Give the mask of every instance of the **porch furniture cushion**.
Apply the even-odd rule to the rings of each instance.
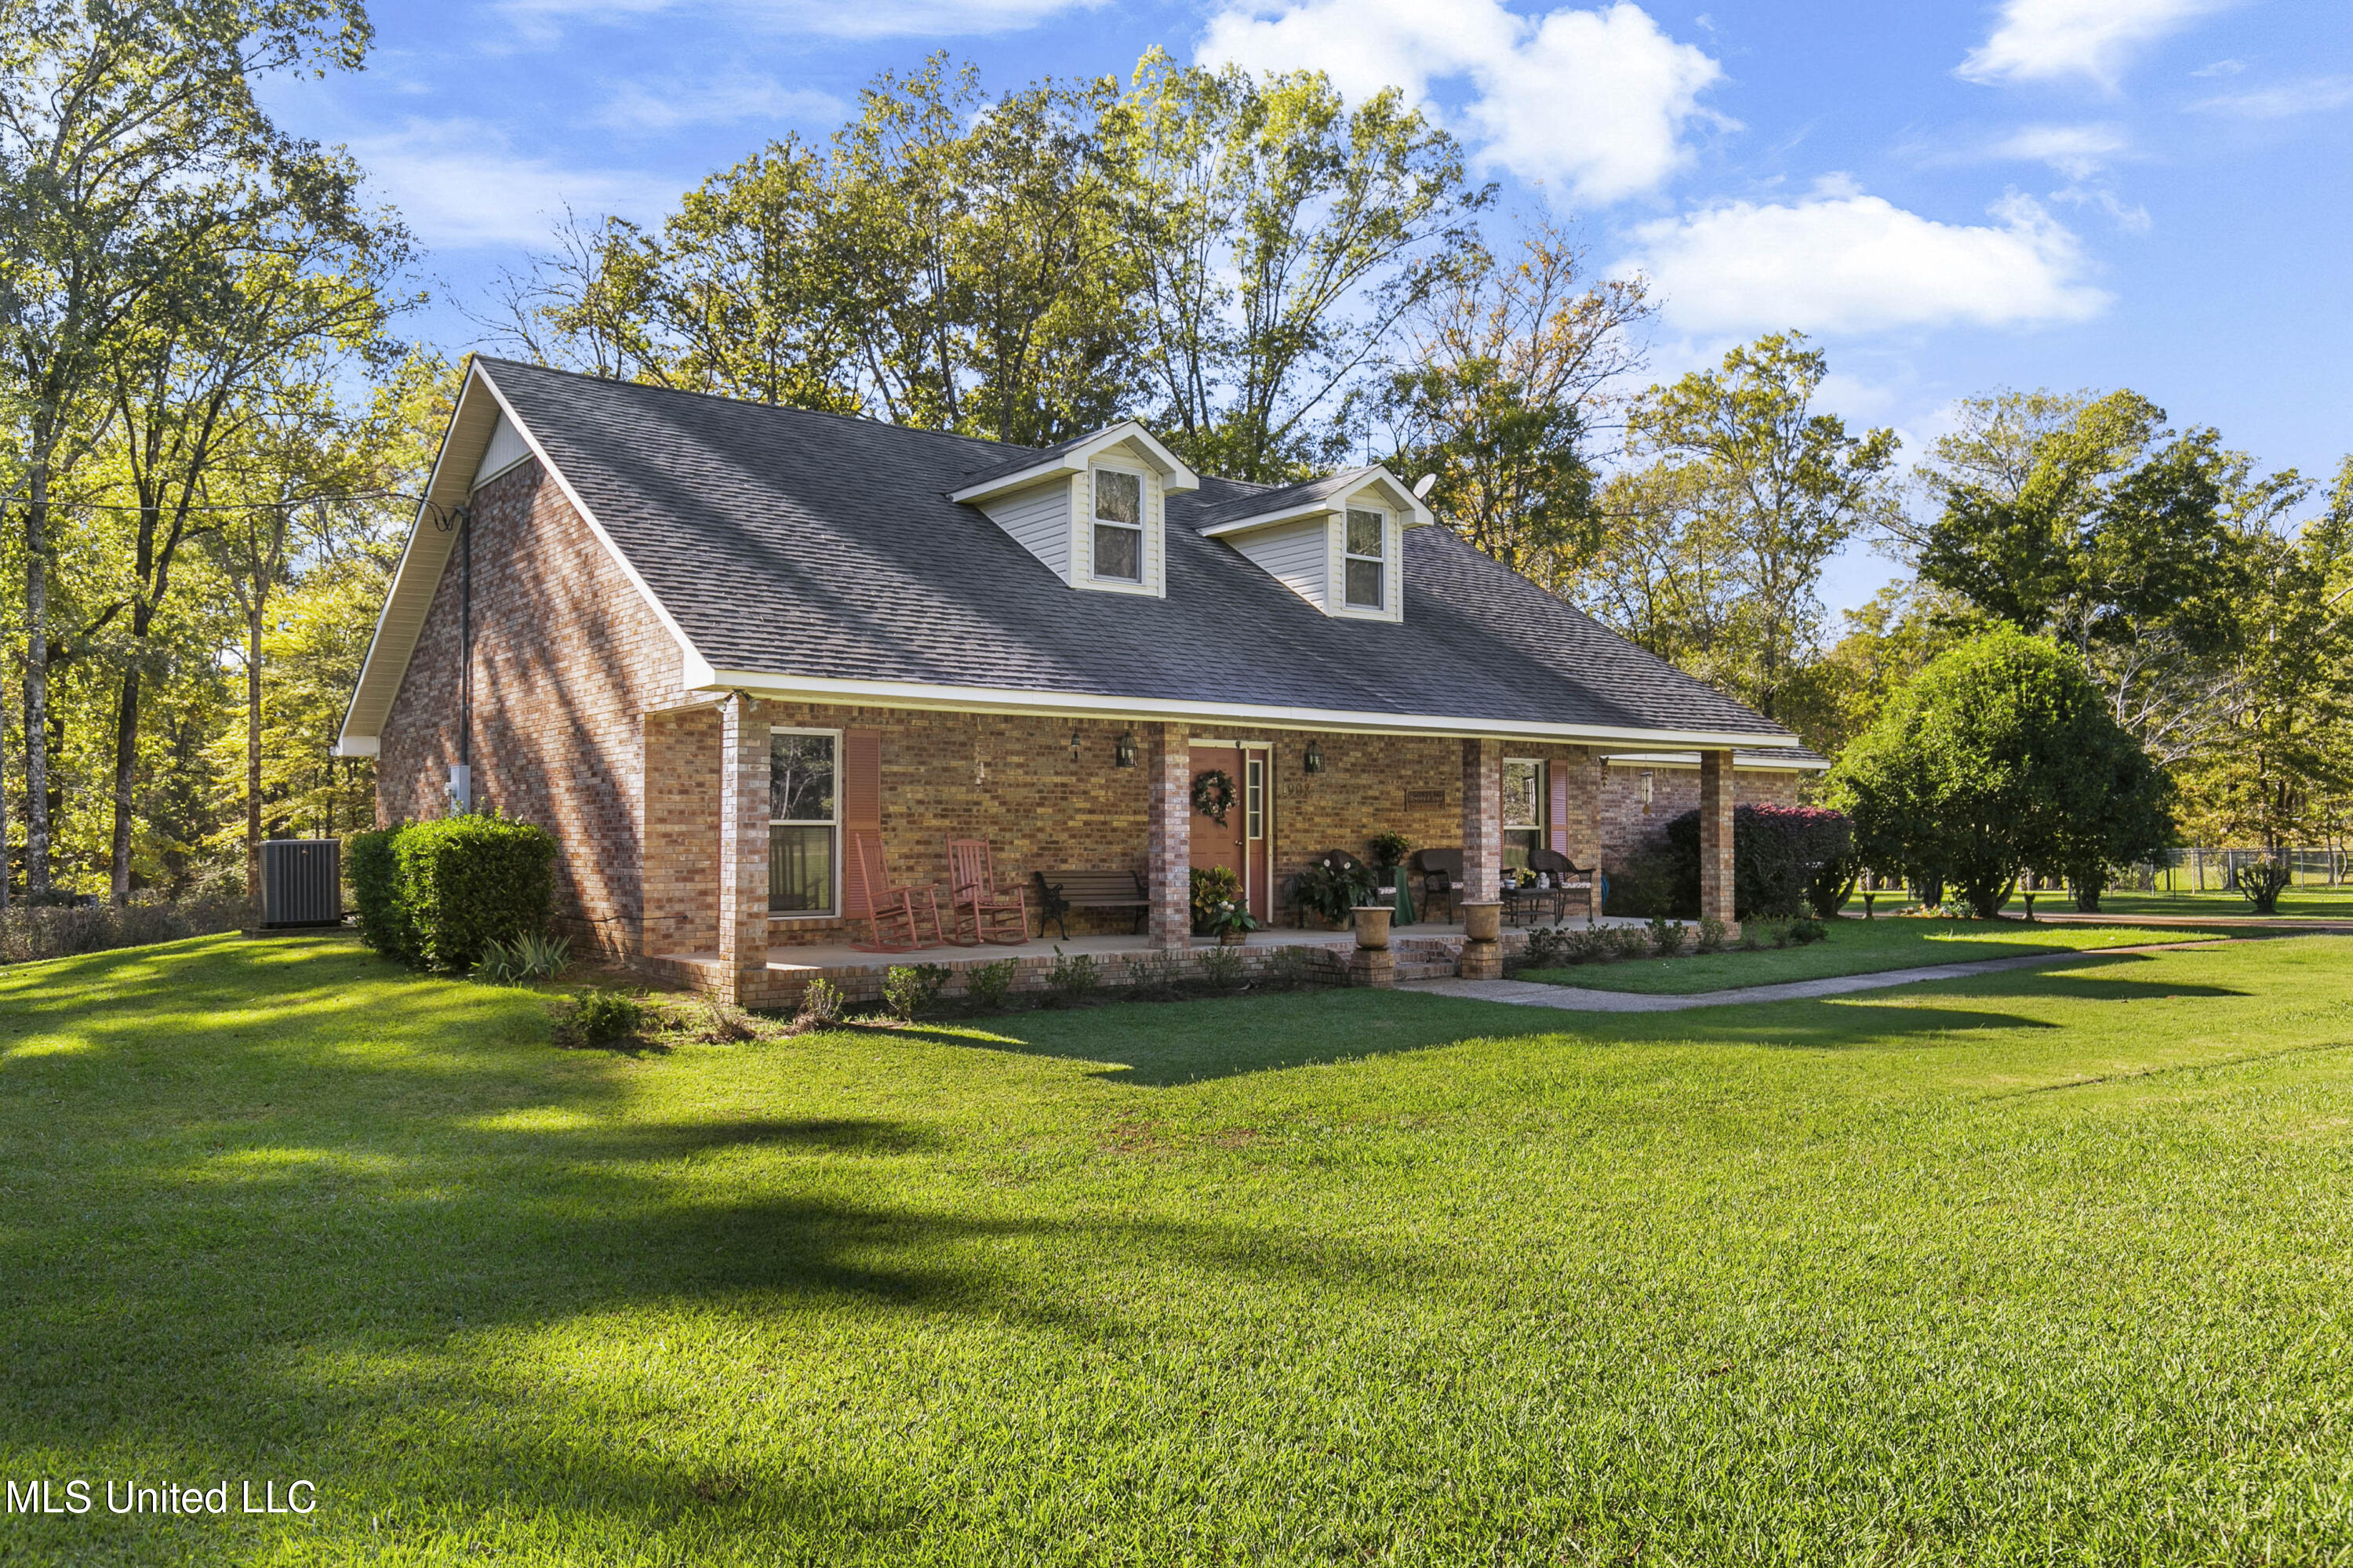
[[[952,838],[947,841],[949,862],[953,929],[942,932],[947,940],[957,945],[977,945],[984,940],[1016,946],[1029,940],[1026,893],[1018,885],[1001,887],[996,882],[989,842],[985,839]],[[972,929],[969,939],[965,936],[967,919]]]
[[[852,829],[845,833],[849,848],[849,872],[867,910],[871,932],[871,942],[849,944],[861,951],[902,952],[944,945],[934,889],[928,885],[889,885],[879,832]],[[933,938],[928,944],[922,939],[922,922],[927,915]]]
[[[1416,851],[1411,857],[1413,869],[1420,878],[1422,892],[1422,910],[1425,917],[1434,917],[1438,903],[1443,901],[1447,906],[1449,924],[1456,921],[1463,876],[1463,852],[1458,848],[1428,848]]]
[[[1083,908],[1134,908],[1135,931],[1140,935],[1150,902],[1144,876],[1134,871],[1058,870],[1032,873],[1039,902],[1039,935],[1042,939],[1046,922],[1054,922],[1066,940],[1069,937],[1065,916],[1070,910]]]

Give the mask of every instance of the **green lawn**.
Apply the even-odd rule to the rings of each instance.
[[[2208,933],[2182,928],[2056,925],[2040,922],[1951,920],[1905,916],[1826,922],[1827,938],[1813,945],[1514,971],[1514,978],[1597,990],[1675,995],[1976,959],[2206,939]]]
[[[2190,891],[2185,884],[2178,893],[2166,894],[2160,882],[2159,890],[2151,894],[2110,891],[2103,895],[2101,914],[2128,917],[2156,916],[2244,919],[2254,913],[2240,894],[2211,887],[2203,893]],[[2282,893],[2276,913],[2279,916],[2353,921],[2353,888],[2315,884],[2293,885]],[[2036,913],[2073,913],[2073,897],[2062,892],[2037,895]],[[1906,895],[1884,894],[1878,895],[1873,908],[1881,915],[1914,905]],[[1845,912],[1860,917],[1864,908],[1860,894],[1850,899]],[[2004,907],[2011,914],[2024,913],[2024,900],[2014,894]]]
[[[2353,969],[2340,938],[2247,942],[1777,1007],[1611,1018],[1363,991],[1022,1015],[986,1029],[874,1030],[633,1056],[553,1050],[539,998],[404,976],[336,941],[216,938],[0,972],[0,1473],[13,1479],[315,1480],[322,1506],[307,1519],[0,1518],[0,1563],[2343,1563],[2353,1535]]]

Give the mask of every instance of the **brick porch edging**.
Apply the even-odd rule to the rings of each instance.
[[[934,963],[951,971],[944,997],[967,995],[969,972],[1005,959],[959,948],[955,958],[933,949],[898,955],[876,954],[871,963],[828,967],[777,966],[748,973],[742,1006],[765,1012],[795,1009],[810,982],[821,979],[834,984],[850,1002],[880,1001],[889,967]],[[1303,942],[1223,949],[1207,944],[1184,949],[1147,949],[1092,955],[1101,988],[1109,991],[1145,982],[1144,969],[1173,956],[1179,965],[1178,980],[1198,979],[1205,956],[1222,950],[1240,956],[1244,978],[1262,977],[1274,967],[1274,954],[1292,949],[1310,953],[1310,979],[1334,987],[1350,984],[1355,947],[1345,932],[1327,943]],[[723,995],[732,966],[719,955],[655,957],[631,960],[631,967],[653,980],[704,995]],[[1456,973],[1464,938],[1458,934],[1392,937],[1398,980],[1435,978],[1426,970]],[[1051,954],[1012,956],[1016,969],[1011,991],[1027,995],[1048,992],[1056,958]],[[1526,933],[1508,930],[1503,938],[1506,952],[1525,947]]]

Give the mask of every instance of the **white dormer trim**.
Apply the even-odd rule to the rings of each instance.
[[[1329,618],[1398,623],[1403,621],[1404,536],[1408,529],[1435,523],[1427,506],[1383,466],[1375,465],[1348,473],[1319,497],[1278,507],[1200,530],[1206,537],[1220,538]],[[1347,603],[1346,516],[1351,510],[1378,511],[1383,516],[1382,601],[1377,607]]]
[[[1297,502],[1224,522],[1199,530],[1204,537],[1222,538],[1304,518],[1344,511],[1349,501],[1370,489],[1380,493],[1379,504],[1399,515],[1406,529],[1435,524],[1435,516],[1427,504],[1384,466],[1376,463],[1345,475],[1342,486],[1319,498]]]
[[[1093,433],[1062,450],[1020,470],[987,479],[950,493],[951,501],[977,504],[1060,476],[1084,475],[1096,456],[1124,443],[1136,449],[1149,466],[1155,471],[1165,490],[1180,493],[1198,489],[1200,478],[1176,454],[1136,420],[1130,419]]]

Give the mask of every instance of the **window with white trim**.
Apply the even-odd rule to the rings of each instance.
[[[1092,471],[1092,576],[1107,581],[1142,583],[1144,575],[1145,547],[1145,480],[1140,472],[1098,465]]]
[[[1344,545],[1345,605],[1351,609],[1385,609],[1387,513],[1352,507],[1345,511]]]
[[[1504,864],[1521,869],[1528,866],[1531,852],[1542,846],[1544,827],[1544,763],[1538,759],[1505,758],[1503,763],[1501,788]]]
[[[839,797],[838,776],[840,738],[838,731],[794,731],[779,729],[771,732],[771,807],[768,869],[770,914],[778,915],[828,915],[834,913],[838,862]]]

